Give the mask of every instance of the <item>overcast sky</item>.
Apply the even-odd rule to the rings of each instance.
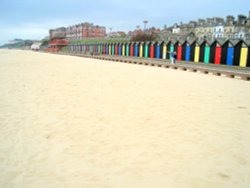
[[[232,15],[236,17],[240,14],[248,15],[250,8],[250,0],[146,0],[142,1],[130,0],[46,0],[0,0],[0,45],[6,43],[14,38],[31,39],[41,39],[48,35],[48,29],[77,24],[83,22],[91,22],[97,25],[105,26],[108,33],[111,26],[113,31],[125,31],[134,30],[138,24],[143,29],[143,20],[148,20],[147,28],[153,26],[162,29],[165,25],[170,26],[176,23],[182,22],[186,23],[192,20],[197,20],[198,18],[217,17],[225,17],[228,15]]]

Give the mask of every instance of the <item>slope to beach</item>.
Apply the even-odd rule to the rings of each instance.
[[[46,54],[28,51],[8,50],[0,50],[0,182],[0,187],[35,188],[53,187],[122,188],[134,188],[141,187],[145,188],[186,187],[218,188],[225,187],[250,187],[250,99],[250,83],[246,81],[196,73],[186,72],[160,68],[126,64],[75,57]]]

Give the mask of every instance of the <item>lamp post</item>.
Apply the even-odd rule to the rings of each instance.
[[[110,36],[108,37],[111,37],[112,27],[108,28],[110,29],[110,35],[109,33]]]
[[[146,20],[143,21],[144,25],[144,33],[146,30],[146,24],[149,22]]]

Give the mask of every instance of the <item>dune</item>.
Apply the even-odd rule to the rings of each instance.
[[[171,187],[176,188],[194,188],[198,187],[207,188],[245,188],[250,187],[250,86],[249,82],[241,80],[162,68],[128,64],[76,57],[18,50],[0,50],[0,187],[27,188],[56,188],[76,188],[80,187],[93,188],[161,188]]]

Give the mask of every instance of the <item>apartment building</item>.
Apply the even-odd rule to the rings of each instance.
[[[106,28],[102,26],[95,25],[92,23],[85,22],[85,23],[78,24],[70,26],[66,28],[66,38],[69,40],[74,40],[89,39],[98,38],[102,38],[106,37]]]
[[[184,36],[189,34],[190,33],[194,33],[196,37],[196,38],[201,39],[207,38],[212,39],[243,39],[245,40],[250,39],[250,10],[249,13],[248,17],[247,17],[243,15],[238,15],[237,20],[235,20],[234,16],[230,15],[226,17],[226,21],[222,18],[218,17],[209,18],[205,19],[199,19],[196,21],[192,21],[187,24],[175,24],[171,27],[172,33],[173,34],[178,35],[182,35]]]

